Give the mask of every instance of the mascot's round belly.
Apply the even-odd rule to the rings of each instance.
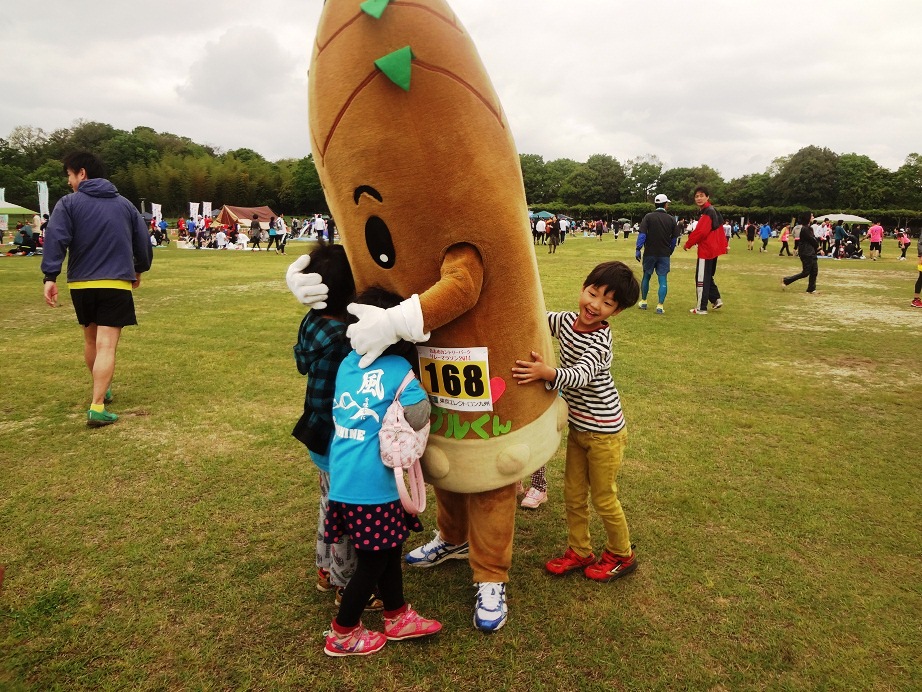
[[[319,26],[309,77],[310,126],[314,160],[360,290],[375,284],[401,295],[424,294],[442,279],[446,259],[458,250],[483,282],[468,291],[442,291],[436,300],[423,301],[424,323],[435,326],[428,342],[420,345],[420,378],[434,403],[431,436],[422,467],[435,486],[458,492],[478,492],[507,485],[537,469],[556,452],[567,413],[560,397],[539,385],[517,386],[510,374],[516,359],[528,359],[530,351],[553,354],[534,254],[518,155],[501,106],[469,37],[446,3],[439,0],[326,0]],[[457,308],[473,299],[473,306],[457,316]],[[444,323],[441,315],[456,315]]]

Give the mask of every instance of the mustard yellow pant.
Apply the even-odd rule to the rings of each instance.
[[[564,476],[564,498],[568,529],[568,545],[581,557],[586,557],[593,552],[589,529],[589,499],[602,521],[607,537],[605,548],[613,554],[626,557],[631,554],[630,536],[626,519],[619,499],[616,480],[622,461],[627,439],[626,428],[613,434],[587,432],[576,429],[571,425],[569,429]]]

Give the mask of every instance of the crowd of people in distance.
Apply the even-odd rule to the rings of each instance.
[[[310,219],[301,220],[294,218],[288,225],[283,213],[264,222],[255,215],[249,220],[239,219],[230,223],[223,223],[208,215],[187,218],[179,217],[176,223],[176,238],[184,249],[199,249],[267,251],[274,248],[277,254],[285,255],[288,241],[293,238],[325,239],[332,243],[337,238],[335,223],[319,214]],[[162,247],[170,244],[170,226],[166,219],[153,217],[150,221],[150,239],[153,247]]]
[[[41,217],[36,213],[31,222],[19,222],[12,233],[10,249],[3,254],[7,256],[28,256],[41,255],[44,242],[44,231],[50,215],[46,214]],[[0,228],[0,245],[2,245],[4,231]]]

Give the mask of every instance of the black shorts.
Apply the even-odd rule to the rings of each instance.
[[[880,251],[881,249],[882,243],[880,242],[871,242],[870,245],[869,249],[872,251]]]
[[[82,289],[72,289],[70,293],[79,324],[86,326],[93,324],[110,327],[121,327],[137,324],[133,299],[133,294],[131,290],[108,288],[84,288]]]

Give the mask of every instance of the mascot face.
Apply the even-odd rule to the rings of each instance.
[[[425,291],[438,277],[438,268],[447,246],[465,241],[481,248],[495,238],[497,229],[528,229],[528,221],[518,157],[501,107],[467,33],[444,2],[389,2],[378,19],[362,10],[363,3],[352,0],[330,0],[326,5],[317,38],[310,75],[311,132],[315,160],[328,199],[360,286],[377,284],[403,295]],[[394,82],[389,74],[405,80],[406,90]],[[477,218],[488,213],[490,228]],[[487,263],[493,254],[483,251]]]

